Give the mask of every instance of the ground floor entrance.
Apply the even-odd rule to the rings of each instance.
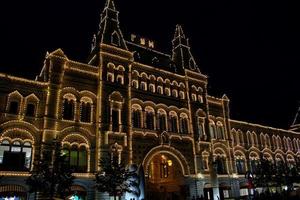
[[[146,179],[146,199],[165,200],[185,200],[189,194],[189,187],[185,183],[183,173],[179,163],[173,156],[166,153],[161,153],[154,156],[149,163],[148,170],[148,176]]]

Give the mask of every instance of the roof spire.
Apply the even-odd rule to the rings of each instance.
[[[299,107],[294,119],[294,120],[290,128],[290,130],[297,131],[295,132],[300,132],[300,104]]]
[[[116,8],[113,0],[107,0],[105,5],[105,9],[106,8],[113,10],[116,10]]]
[[[105,6],[101,14],[101,18],[98,33],[93,37],[91,53],[88,59],[88,63],[91,64],[97,65],[99,60],[94,58],[98,56],[98,54],[100,48],[100,44],[102,43],[118,47],[127,50],[127,47],[121,30],[119,26],[119,13],[116,9],[115,5],[114,0],[106,0]]]
[[[176,25],[175,34],[174,33],[174,38],[172,41],[173,46],[172,53],[172,60],[175,62],[177,70],[180,74],[184,74],[185,69],[188,69],[192,71],[200,73],[200,71],[197,65],[191,52],[188,40],[185,35],[184,33],[181,25]]]
[[[176,27],[174,38],[180,37],[184,39],[185,39],[185,34],[184,36],[183,30],[181,25],[177,24]]]

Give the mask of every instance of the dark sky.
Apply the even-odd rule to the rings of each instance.
[[[220,98],[225,92],[231,100],[231,118],[283,128],[287,128],[291,123],[294,117],[300,97],[300,81],[298,71],[300,64],[300,33],[298,29],[300,22],[300,13],[295,1],[261,1],[193,0],[153,0],[149,1],[133,0],[114,0],[120,13],[121,28],[125,36],[134,33],[155,40],[158,48],[169,53],[176,23],[182,24],[186,35],[190,38],[192,51],[203,73],[209,76],[209,93]],[[0,47],[1,51],[0,64],[0,71],[20,76],[32,78],[40,71],[46,51],[52,51],[58,48],[62,48],[71,60],[85,61],[89,52],[92,35],[97,29],[100,17],[100,13],[104,5],[104,0],[87,0],[83,1],[65,0],[45,0],[41,1],[25,0],[12,0],[0,5]]]

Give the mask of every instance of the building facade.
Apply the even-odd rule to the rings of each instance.
[[[85,199],[104,199],[108,196],[94,191],[94,174],[99,168],[99,159],[112,153],[117,153],[120,160],[128,164],[136,164],[144,167],[147,199],[161,198],[178,199],[190,199],[194,196],[203,195],[211,200],[216,192],[220,199],[247,195],[247,180],[245,180],[245,172],[254,169],[261,155],[274,162],[280,160],[291,165],[297,164],[300,157],[300,120],[296,118],[291,130],[284,130],[231,119],[229,113],[229,98],[225,95],[220,99],[207,94],[208,77],[202,73],[192,54],[188,40],[183,31],[181,26],[177,25],[172,43],[172,52],[168,54],[157,51],[153,41],[134,35],[125,40],[119,25],[118,13],[113,0],[107,0],[101,18],[99,29],[93,40],[91,53],[87,63],[81,63],[69,59],[61,49],[47,54],[40,74],[33,80],[22,78],[0,73],[0,174],[4,176],[0,181],[0,198],[11,195],[26,199],[32,198],[24,181],[33,167],[33,163],[38,160],[45,145],[55,139],[60,142],[69,159],[70,166],[74,167],[76,179],[72,190],[79,191]]]

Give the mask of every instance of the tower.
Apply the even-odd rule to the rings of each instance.
[[[187,69],[196,72],[200,73],[200,69],[198,67],[190,50],[189,42],[184,33],[181,25],[176,25],[176,29],[175,31],[174,38],[172,41],[173,48],[172,49],[172,59],[175,63],[177,67],[177,70],[179,74],[184,74],[184,70]]]

